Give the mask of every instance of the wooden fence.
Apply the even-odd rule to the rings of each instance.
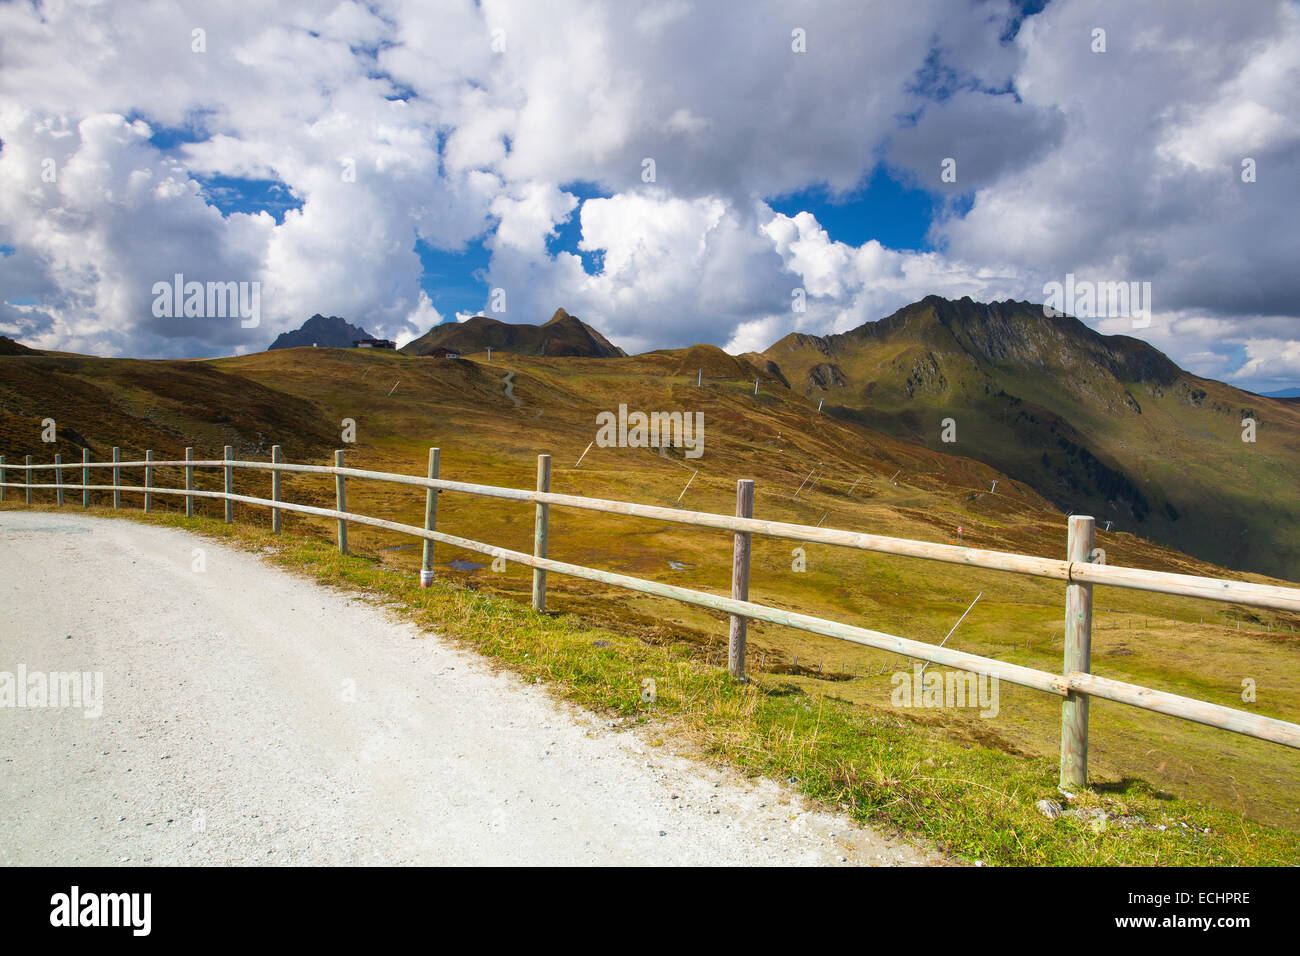
[[[60,506],[68,492],[81,491],[83,508],[89,506],[91,492],[112,492],[113,508],[120,508],[122,492],[142,492],[145,512],[151,511],[154,495],[183,495],[186,516],[193,516],[196,497],[223,500],[225,522],[233,522],[235,503],[271,508],[273,531],[282,530],[281,512],[288,511],[336,520],[337,547],[346,554],[348,524],[362,524],[424,539],[421,584],[428,587],[434,575],[433,544],[440,543],[504,559],[533,569],[532,607],[544,612],[547,572],[569,575],[730,614],[728,667],[735,679],[745,677],[746,621],[751,619],[794,628],[1023,685],[1062,698],[1060,786],[1086,786],[1089,700],[1097,697],[1300,749],[1300,725],[1091,674],[1092,588],[1098,584],[1300,613],[1300,589],[1094,563],[1094,518],[1070,516],[1065,560],[1059,560],[753,518],[753,481],[738,481],[736,516],[698,512],[550,492],[550,455],[539,456],[536,491],[441,480],[439,449],[430,449],[427,477],[347,468],[342,450],[335,452],[333,467],[286,463],[277,444],[269,462],[234,460],[232,446],[226,446],[220,460],[195,460],[190,447],[180,461],[155,460],[150,450],[143,461],[121,461],[120,450],[114,447],[111,462],[91,462],[85,450],[80,462],[65,463],[56,455],[53,464],[7,464],[0,456],[0,501],[10,489],[20,489],[29,505],[36,489],[53,490]],[[868,629],[749,602],[750,542],[753,534],[964,565],[1066,582],[1063,672],[1057,674]],[[660,520],[734,534],[732,592],[729,597],[553,560],[547,554],[551,506]],[[536,506],[533,554],[511,550],[437,531],[437,495],[443,491],[531,503]],[[347,511],[347,479],[367,480],[425,488],[425,518],[423,528]],[[333,510],[283,501],[280,476],[286,472],[334,477],[336,502]],[[271,498],[233,494],[233,473],[236,468],[271,472]],[[201,491],[193,484],[195,468],[222,469],[224,491]],[[185,488],[162,488],[153,483],[155,468],[184,468]],[[143,468],[142,486],[121,485],[121,469]],[[91,469],[112,469],[112,484],[90,484]],[[54,482],[37,483],[32,479],[38,471],[53,471]],[[64,483],[65,470],[81,470],[81,483]],[[6,471],[23,471],[23,482],[6,482]]]

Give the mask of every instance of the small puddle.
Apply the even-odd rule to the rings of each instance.
[[[668,562],[671,569],[675,571],[684,571],[694,569],[695,565],[693,564],[669,560],[671,561]]]
[[[418,544],[408,543],[379,549],[383,552],[388,552],[417,547]]]

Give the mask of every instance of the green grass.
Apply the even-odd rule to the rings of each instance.
[[[208,519],[92,508],[90,513],[185,528],[251,551],[322,584],[363,592],[424,627],[473,649],[525,679],[542,683],[558,696],[599,713],[621,716],[649,731],[652,742],[672,739],[703,757],[725,762],[751,774],[791,780],[806,795],[867,825],[907,835],[933,845],[960,861],[999,865],[1293,865],[1300,857],[1300,836],[1291,831],[1246,820],[1230,810],[1174,797],[1138,779],[1124,778],[1079,794],[1076,806],[1103,808],[1110,817],[1104,826],[1074,818],[1046,819],[1033,806],[1038,799],[1057,799],[1055,761],[982,739],[979,727],[955,728],[945,721],[923,721],[877,705],[838,699],[836,692],[852,684],[830,684],[790,674],[757,672],[751,682],[739,684],[708,663],[699,644],[603,627],[578,614],[540,615],[516,601],[441,578],[423,591],[409,572],[363,555],[341,556],[329,542],[302,534],[273,535],[263,527]],[[652,703],[641,699],[644,679],[655,681],[657,696]]]

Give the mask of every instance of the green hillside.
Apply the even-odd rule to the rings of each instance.
[[[790,334],[765,351],[799,393],[825,402],[826,412],[936,450],[978,459],[1032,487],[1063,511],[1091,513],[1118,528],[1226,566],[1300,580],[1300,409],[1295,402],[1261,397],[1184,372],[1152,346],[1128,336],[1102,336],[1072,317],[1045,318],[1040,305],[1010,301],[985,305],[966,299],[955,302],[932,296],[877,322],[831,337]],[[1256,421],[1256,442],[1244,443],[1242,421]]]

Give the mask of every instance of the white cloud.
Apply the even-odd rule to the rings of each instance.
[[[1230,377],[1235,380],[1292,381],[1300,380],[1300,341],[1272,339],[1250,341],[1245,344],[1247,361]]]
[[[419,293],[416,307],[406,318],[408,328],[398,333],[395,339],[396,344],[399,349],[421,333],[411,330],[426,330],[443,322],[443,316],[434,306],[427,294],[422,289]]]
[[[629,10],[590,0],[471,0],[351,2],[75,4],[52,0],[40,6],[0,5],[5,67],[0,76],[0,243],[16,250],[0,261],[0,323],[40,346],[138,354],[204,354],[256,347],[319,310],[404,341],[441,314],[423,291],[416,239],[453,252],[482,237],[491,256],[484,288],[507,289],[509,320],[541,322],[562,304],[630,350],[707,341],[759,349],[789,331],[840,332],[928,294],[1040,298],[1043,283],[1068,273],[1153,282],[1157,316],[1146,336],[1178,360],[1234,378],[1291,375],[1300,252],[1292,193],[1300,175],[1300,12],[1282,0],[1221,11],[1182,3],[1056,0],[1004,39],[1014,4],[934,1],[879,5],[759,0],[744,7],[664,0]],[[764,200],[821,186],[833,194],[858,189],[881,161],[945,203],[931,234],[938,251],[918,253],[834,241],[812,212],[777,216]],[[196,278],[259,278],[265,286],[263,327],[156,321],[147,310],[150,281],[179,271]],[[206,201],[199,176],[275,179],[301,206],[278,223],[266,214],[222,214]],[[166,152],[149,141],[159,127],[194,129],[200,141]],[[550,250],[554,230],[577,219],[583,256]],[[974,198],[968,209],[937,178],[940,159],[957,159],[957,192]],[[1106,25],[1108,52],[1091,52],[1092,28]],[[1241,183],[1240,160],[1254,158],[1259,181]],[[45,157],[61,171],[55,184],[39,179]],[[791,310],[793,288],[807,291],[807,311]],[[807,53],[790,48],[793,29],[806,35]],[[643,159],[655,159],[655,182],[643,182]],[[608,197],[579,201],[579,182]],[[194,30],[204,30],[205,52],[194,52]]]
[[[948,221],[935,231],[949,254],[974,262],[1014,262],[1022,271],[1051,279],[1090,271],[1110,280],[1150,280],[1165,311],[1194,310],[1225,315],[1277,314],[1293,308],[1297,290],[1295,271],[1285,265],[1300,253],[1300,234],[1290,226],[1293,184],[1300,176],[1300,104],[1294,95],[1300,52],[1300,15],[1293,4],[1249,4],[1227,19],[1214,10],[1173,3],[1088,5],[1055,3],[1027,21],[1016,41],[1024,56],[1014,85],[1030,108],[1058,110],[1065,119],[1059,143],[1024,169],[1003,174],[978,191],[970,212]],[[1241,182],[1240,158],[1254,155],[1261,165],[1258,183]],[[1107,24],[1107,53],[1092,53],[1090,41],[1093,26]]]
[[[490,208],[498,223],[489,243],[494,250],[509,250],[514,254],[535,258],[545,256],[547,239],[553,234],[556,226],[568,218],[578,201],[571,195],[549,184],[528,183],[506,194],[497,195]]]
[[[541,321],[559,305],[600,327],[613,341],[632,351],[698,341],[725,341],[737,324],[755,313],[784,307],[792,284],[769,240],[757,229],[756,208],[736,208],[717,196],[683,200],[656,190],[586,200],[580,209],[581,251],[600,254],[600,266],[593,275],[584,271],[580,257],[565,252],[541,257],[522,252],[519,243],[497,244],[489,273],[489,285],[506,290],[511,321]],[[536,221],[539,232],[546,219]]]
[[[187,281],[258,281],[273,222],[268,215],[234,215],[225,220],[200,197],[198,186],[176,162],[161,157],[147,144],[149,128],[115,114],[95,114],[74,124],[63,118],[46,120],[18,109],[0,109],[0,177],[12,186],[0,192],[0,215],[9,241],[40,270],[32,275],[4,274],[10,287],[39,289],[44,323],[28,333],[38,344],[68,348],[90,347],[134,351],[142,339],[147,348],[166,350],[168,342],[186,350],[234,346],[248,335],[237,320],[157,318],[152,314],[153,285],[181,272]]]

